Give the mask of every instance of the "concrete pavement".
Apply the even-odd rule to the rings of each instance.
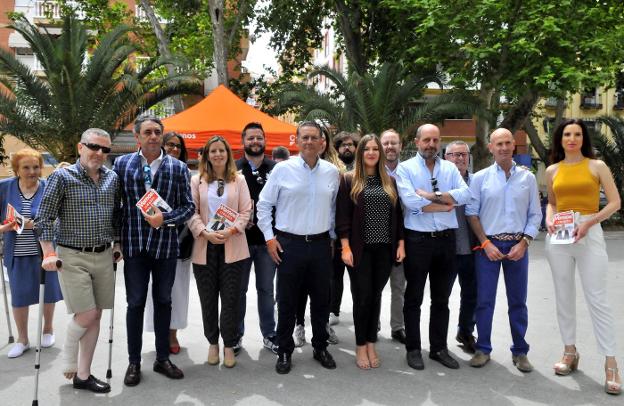
[[[414,371],[406,365],[404,349],[389,338],[389,285],[384,292],[380,339],[377,347],[383,364],[378,370],[361,371],[355,366],[351,298],[346,276],[340,324],[334,327],[341,343],[329,348],[339,367],[327,372],[313,358],[310,344],[293,353],[293,370],[288,376],[274,373],[275,356],[263,348],[258,323],[253,276],[250,281],[244,348],[234,369],[208,365],[206,361],[208,344],[203,335],[200,307],[195,282],[191,281],[191,293],[188,328],[178,333],[183,350],[170,359],[185,371],[185,380],[172,381],[153,372],[151,367],[155,358],[153,334],[144,334],[143,380],[139,386],[130,389],[122,384],[127,361],[125,335],[125,296],[122,266],[117,277],[112,389],[110,394],[100,395],[74,390],[61,374],[61,349],[68,317],[62,302],[57,307],[55,324],[57,345],[41,353],[39,405],[125,404],[142,405],[361,405],[470,405],[475,404],[498,405],[623,405],[624,396],[615,397],[604,394],[603,358],[598,354],[585,303],[579,286],[577,290],[578,348],[581,355],[580,370],[568,377],[555,377],[551,367],[561,356],[563,350],[556,320],[554,294],[550,270],[544,256],[543,238],[531,246],[529,290],[529,326],[527,340],[531,345],[529,357],[536,369],[530,374],[522,374],[512,365],[509,347],[511,343],[502,277],[494,322],[492,361],[482,369],[473,369],[467,364],[470,357],[454,344],[454,334],[458,313],[459,289],[457,284],[451,298],[451,327],[449,331],[449,349],[462,361],[460,370],[449,370],[429,360],[425,351],[425,371]],[[16,359],[8,359],[7,329],[3,314],[0,323],[0,405],[24,405],[32,403],[35,349]],[[616,322],[620,367],[624,370],[624,233],[608,233],[609,271],[609,295]],[[107,366],[109,312],[104,312],[99,342],[93,366],[93,374],[104,379]],[[422,309],[423,348],[427,349],[428,295]],[[37,306],[31,307],[30,340],[35,343]],[[309,344],[311,331],[308,318],[306,333]]]

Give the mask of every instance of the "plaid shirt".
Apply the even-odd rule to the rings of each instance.
[[[125,257],[134,257],[140,255],[143,251],[155,259],[177,258],[179,249],[176,225],[184,224],[195,212],[195,207],[191,196],[189,170],[184,163],[167,155],[163,156],[161,164],[152,181],[151,188],[156,191],[168,204],[173,210],[169,212],[163,212],[164,223],[159,229],[155,229],[147,223],[136,204],[146,192],[141,158],[138,152],[119,157],[115,161],[113,169],[119,177],[121,185],[123,205],[123,212],[121,238],[123,253]]]
[[[52,241],[74,247],[89,247],[107,244],[119,239],[119,228],[121,192],[117,175],[109,169],[104,167],[100,168],[100,178],[97,184],[88,175],[78,160],[74,165],[62,169],[56,170],[49,176],[37,217],[35,221],[37,226],[42,229],[41,241]],[[56,228],[54,223],[58,217],[60,225]]]

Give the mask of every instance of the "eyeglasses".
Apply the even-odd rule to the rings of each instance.
[[[151,172],[151,168],[150,166],[146,164],[143,168],[143,175],[146,188],[151,188],[152,181]]]
[[[256,182],[261,185],[264,184],[265,180],[260,174],[258,170],[252,170],[252,176],[255,176],[256,178]]]
[[[218,179],[217,182],[218,187],[217,188],[217,195],[218,197],[222,197],[224,192],[225,181],[222,179]]]
[[[431,178],[431,183],[433,190],[434,194],[435,192],[439,192],[439,190],[438,185],[437,187],[438,182],[436,178]]]
[[[467,158],[470,154],[466,152],[456,152],[452,153],[450,152],[445,154],[446,157],[451,157],[451,156],[455,158]]]
[[[171,149],[182,149],[182,145],[178,143],[168,142],[164,144],[166,145],[165,146]]]
[[[100,150],[105,154],[107,154],[111,152],[111,148],[110,147],[102,146],[98,144],[88,143],[80,143],[92,151],[96,152]]]
[[[355,145],[351,143],[344,143],[339,146],[339,149],[348,148],[355,148]]]

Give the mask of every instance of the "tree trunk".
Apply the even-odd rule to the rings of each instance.
[[[531,119],[525,121],[523,128],[527,134],[533,148],[538,156],[545,164],[547,167],[549,164],[549,152],[547,148],[544,144],[539,136],[538,132],[533,123]]]
[[[169,42],[164,33],[152,6],[151,5],[148,0],[140,0],[140,5],[144,10],[157,39],[159,52],[161,56],[167,59],[171,59],[171,53],[169,49]],[[180,95],[172,96],[175,112],[178,113],[184,110],[184,107],[182,99]],[[176,74],[174,65],[167,64],[166,67],[168,74],[172,76]]]
[[[508,129],[513,133],[517,130],[523,127],[527,119],[531,114],[538,99],[539,95],[536,91],[532,90],[527,91],[511,109],[505,117],[500,127]]]
[[[472,148],[473,170],[475,171],[482,169],[490,164],[489,152],[487,148],[487,137],[490,131],[490,117],[477,117],[476,122],[475,143]],[[491,111],[493,98],[495,93],[495,89],[483,85],[478,96],[487,112]]]
[[[214,63],[217,74],[218,83],[228,87],[227,62],[229,47],[226,43],[225,32],[224,0],[209,0],[209,9],[211,20],[213,34],[214,54]]]
[[[360,75],[364,75],[367,71],[368,65],[368,58],[365,54],[361,29],[361,15],[359,7],[356,3],[351,9],[344,0],[336,0],[335,2],[338,21],[341,33],[343,36],[346,56],[353,70]]]

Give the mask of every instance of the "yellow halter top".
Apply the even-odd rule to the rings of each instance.
[[[557,171],[553,180],[553,189],[556,200],[557,212],[572,210],[583,215],[592,214],[599,211],[599,198],[600,186],[599,179],[592,174],[589,168],[590,159],[586,158],[576,163],[568,164],[561,161]]]

